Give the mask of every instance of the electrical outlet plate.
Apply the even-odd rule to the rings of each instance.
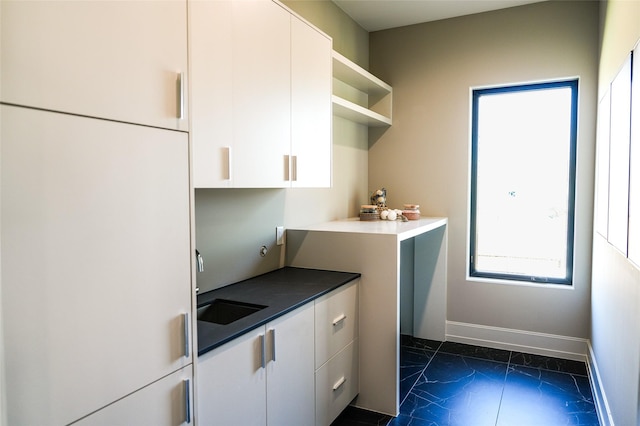
[[[282,226],[277,226],[276,229],[276,243],[278,246],[283,245],[284,235],[284,227]]]

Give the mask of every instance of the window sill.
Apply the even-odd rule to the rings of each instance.
[[[568,284],[545,283],[543,282],[529,282],[517,280],[512,280],[492,278],[474,277],[467,274],[466,279],[467,282],[484,283],[491,284],[506,285],[515,286],[532,287],[544,289],[555,289],[574,290],[574,283]]]

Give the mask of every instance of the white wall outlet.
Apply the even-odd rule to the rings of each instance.
[[[283,245],[284,241],[284,227],[282,226],[277,226],[276,229],[276,243],[278,246]]]

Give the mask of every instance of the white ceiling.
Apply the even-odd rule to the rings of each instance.
[[[545,0],[331,0],[340,8],[369,32],[460,16],[478,13],[539,2]]]

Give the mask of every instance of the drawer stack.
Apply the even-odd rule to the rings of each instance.
[[[316,398],[316,426],[327,426],[341,413],[359,392],[358,345],[358,289],[359,279],[337,289],[315,301],[315,350],[316,370],[315,374]]]

